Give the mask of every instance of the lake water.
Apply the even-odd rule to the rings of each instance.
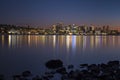
[[[74,64],[75,66],[79,66],[79,64],[84,63],[89,63],[87,64],[96,63],[96,64],[104,62],[105,63],[111,60],[120,60],[120,36],[84,36],[68,35],[64,36],[64,35],[55,36],[57,35],[0,35],[0,74],[4,74],[10,77],[11,76],[15,74],[19,74],[24,71],[27,70],[33,71],[31,72],[34,74],[41,74],[47,70],[44,65],[46,61],[53,59],[61,59],[64,63],[65,66],[70,64]]]

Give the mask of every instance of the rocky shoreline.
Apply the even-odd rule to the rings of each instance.
[[[28,70],[21,73],[22,74],[17,75],[13,75],[13,80],[55,80],[54,78],[56,75],[57,74],[61,75],[59,76],[59,80],[120,80],[120,62],[118,61],[110,61],[105,64],[106,63],[96,64],[81,64],[79,65],[79,69],[74,69],[74,65],[69,65],[66,67],[63,66],[63,62],[60,60],[51,60],[47,62],[46,61],[45,66],[49,69],[51,70],[47,72],[45,72],[41,77],[40,75],[36,75],[36,76],[31,73],[32,72]],[[5,79],[4,75],[0,75],[0,80],[5,80]]]

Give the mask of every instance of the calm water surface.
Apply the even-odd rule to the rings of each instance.
[[[104,62],[104,63],[110,60],[120,60],[120,36],[72,36],[68,35],[66,36],[62,35],[58,36],[52,35],[48,36],[42,35],[0,35],[0,74],[11,75],[18,74],[26,70],[31,70],[33,74],[41,74],[47,70],[44,65],[45,62],[51,59],[60,59],[65,62],[64,63],[65,66],[70,64],[74,64],[75,66],[79,66],[80,63],[89,63],[87,64],[96,63],[100,63]]]

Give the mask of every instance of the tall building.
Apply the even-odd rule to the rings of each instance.
[[[53,33],[56,34],[56,25],[53,25],[52,28]]]

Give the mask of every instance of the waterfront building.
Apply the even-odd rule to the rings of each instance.
[[[20,34],[20,31],[19,30],[11,29],[8,31],[8,34]]]
[[[109,30],[116,31],[120,32],[120,27],[109,27]]]

